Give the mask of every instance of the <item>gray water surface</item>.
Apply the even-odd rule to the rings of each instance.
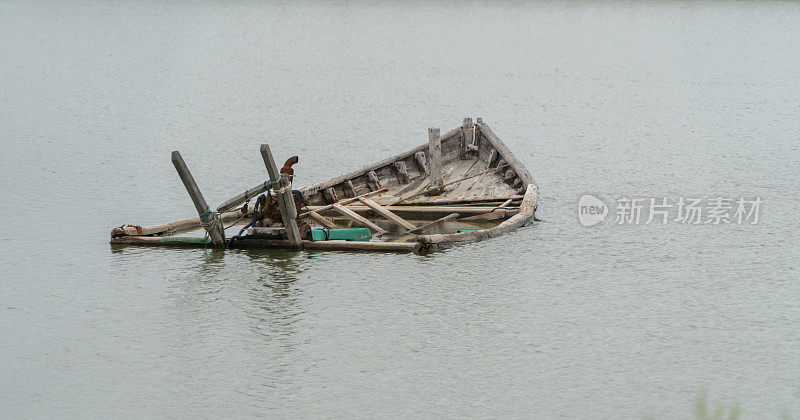
[[[784,2],[349,2],[0,2],[0,193],[0,417],[456,417],[684,418],[693,415],[694,400],[706,391],[711,408],[739,406],[745,418],[800,416],[800,304],[797,182],[800,177],[800,4]],[[122,224],[150,224],[193,215],[194,209],[170,162],[170,151],[180,150],[209,202],[215,205],[266,177],[257,146],[267,141],[279,158],[300,155],[296,180],[304,186],[425,143],[427,127],[454,128],[466,117],[483,117],[539,181],[542,194],[536,223],[506,236],[429,255],[390,255],[326,252],[176,250],[109,246],[108,231]],[[620,197],[760,197],[763,202],[757,225],[603,224],[586,229],[577,222],[577,200],[589,192],[611,204]]]

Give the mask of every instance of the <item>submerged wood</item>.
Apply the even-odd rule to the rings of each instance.
[[[413,225],[402,218],[398,216],[389,210],[375,202],[367,197],[359,197],[359,201],[368,207],[387,219],[392,221],[402,227],[409,230],[417,228]]]
[[[422,250],[429,251],[460,243],[474,242],[496,237],[516,229],[524,225],[533,219],[535,209],[538,202],[538,192],[535,184],[528,184],[527,189],[518,213],[507,220],[494,227],[490,228],[473,231],[450,234],[442,234],[422,235],[417,239],[422,245]]]
[[[121,226],[113,229],[111,232],[111,237],[129,236],[173,235],[193,231],[202,228],[199,216],[188,218],[141,227],[141,234],[136,227],[128,226]],[[237,211],[222,213],[220,216],[221,221],[225,223],[237,220],[243,215],[238,209]],[[252,212],[253,205],[249,203],[244,212],[248,214]]]
[[[364,217],[359,215],[349,208],[343,206],[339,204],[333,204],[333,210],[345,216],[366,227],[375,233],[382,234],[388,233],[387,231],[375,224],[370,221]]]
[[[425,224],[415,228],[408,231],[408,233],[416,233],[421,232],[432,227],[439,225],[447,221],[451,221],[459,218],[461,214],[457,213],[452,213],[448,215],[431,222]]]
[[[385,189],[381,189],[379,190],[373,191],[359,195],[359,196],[341,200],[338,203],[330,204],[323,206],[306,206],[305,208],[309,208],[309,212],[305,212],[300,214],[299,217],[302,218],[309,216],[310,211],[315,211],[318,213],[322,211],[328,210],[333,208],[335,204],[346,205],[358,201],[359,197],[368,197],[384,193],[389,190]]]
[[[389,242],[371,241],[343,241],[339,240],[323,241],[314,241],[302,240],[302,248],[309,250],[350,251],[410,252],[417,252],[421,245],[417,242],[410,243],[393,241]],[[112,238],[111,245],[139,245],[173,247],[203,248],[210,246],[201,242],[193,242],[171,241],[161,237],[151,237],[133,236]],[[273,248],[296,249],[294,245],[287,240],[279,240],[247,238],[232,242],[230,248],[246,249],[251,248]]]

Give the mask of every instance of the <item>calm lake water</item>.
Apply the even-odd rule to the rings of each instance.
[[[0,416],[5,417],[534,417],[684,418],[693,415],[694,400],[706,391],[710,408],[739,406],[744,418],[800,416],[800,304],[797,183],[800,176],[800,3],[700,2],[256,2],[5,2],[0,3],[0,136],[3,147],[0,211]],[[313,183],[424,143],[428,127],[454,128],[466,117],[483,117],[537,178],[542,192],[537,223],[500,238],[424,256],[323,252],[178,250],[109,246],[108,231],[122,224],[148,224],[194,215],[193,207],[170,162],[170,151],[180,150],[209,202],[215,205],[266,177],[257,147],[267,141],[280,160],[297,153],[297,184]],[[615,201],[623,197],[710,197],[762,199],[758,224],[614,224]],[[586,192],[598,196],[612,208],[606,223],[586,228],[578,223],[577,202]]]

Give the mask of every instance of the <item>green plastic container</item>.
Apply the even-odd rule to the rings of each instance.
[[[343,228],[339,229],[311,229],[307,234],[307,238],[313,241],[338,240],[359,240],[364,241],[370,239],[372,235],[370,230],[366,228]]]

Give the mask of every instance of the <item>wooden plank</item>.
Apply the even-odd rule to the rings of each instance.
[[[420,249],[425,252],[430,251],[455,244],[479,241],[499,236],[523,226],[534,218],[534,213],[538,203],[538,188],[533,184],[528,184],[523,200],[518,213],[509,219],[504,221],[495,227],[474,231],[451,234],[443,234],[421,235],[418,239],[422,246]]]
[[[305,249],[335,251],[360,251],[383,252],[415,252],[419,250],[420,242],[374,241],[342,241],[338,240],[326,241],[313,241],[303,240],[302,244]],[[133,237],[122,237],[112,238],[110,242],[114,245],[133,245],[204,248],[208,244],[193,242],[164,241],[159,237],[147,237],[135,236]],[[294,249],[295,245],[287,240],[246,238],[231,243],[231,248],[259,249],[270,248],[285,248]]]
[[[359,201],[379,214],[384,217],[392,221],[408,230],[416,229],[416,226],[408,222],[367,197],[359,197]]]
[[[247,190],[227,200],[218,206],[216,210],[218,212],[223,212],[233,208],[246,201],[270,189],[273,183],[266,181],[260,185]]]
[[[173,235],[193,231],[202,228],[199,216],[190,218],[180,219],[148,226],[142,226],[138,228],[135,226],[122,226],[114,228],[111,232],[111,237],[124,236],[139,236],[162,235]],[[240,218],[242,213],[237,210],[232,212],[225,212],[220,215],[222,222],[227,222],[234,221]],[[252,213],[253,204],[248,204],[245,214]]]
[[[221,221],[215,215],[210,213],[210,209],[181,155],[178,151],[173,151],[171,157],[172,162],[192,201],[200,217],[202,225],[207,232],[214,245],[219,246],[225,244],[224,228]]]
[[[428,148],[428,144],[426,143],[405,152],[368,165],[356,170],[321,182],[317,184],[301,188],[300,190],[306,197],[326,188],[358,177],[364,175],[369,171],[374,171],[400,160],[404,159]],[[459,127],[448,132],[441,136],[441,140],[444,141],[459,135],[461,128]]]
[[[381,194],[386,192],[389,190],[384,188],[379,190],[366,193],[360,195],[360,196],[352,198],[344,199],[338,202],[338,204],[345,205],[357,201],[359,197],[369,197],[375,195]],[[333,206],[333,204],[329,204],[324,206],[306,206],[310,211],[302,213],[298,216],[301,218],[307,217],[311,211],[315,211],[319,212],[331,209]]]
[[[460,217],[460,213],[452,213],[448,215],[431,222],[427,223],[416,228],[408,231],[408,233],[417,233],[429,228],[436,226],[445,222],[457,219]]]
[[[278,182],[278,189],[284,191],[281,193],[276,193],[276,195],[284,225],[286,229],[288,239],[297,249],[302,248],[302,241],[296,219],[297,213],[291,188],[291,183],[286,174],[279,174],[277,166],[276,166],[270,149],[267,144],[262,144],[260,148],[261,155],[269,174],[270,180],[274,183]]]
[[[476,124],[484,138],[497,150],[499,155],[507,161],[511,167],[523,181],[527,194],[527,185],[531,183],[536,191],[538,203],[538,186],[528,170],[512,153],[502,141],[489,127],[489,126],[482,121]]]
[[[338,227],[332,221],[326,218],[318,213],[314,211],[311,211],[307,213],[307,215],[319,223],[328,228],[329,228],[333,229]]]
[[[428,215],[434,215],[454,213],[459,213],[463,215],[473,215],[491,212],[497,206],[460,206],[456,205],[450,206],[427,206],[417,205],[409,206],[398,205],[394,206],[382,206],[386,209],[405,218],[414,218],[405,215],[417,215],[421,216]],[[346,208],[360,214],[372,211],[372,209],[364,205],[349,205]],[[332,210],[332,206],[322,209],[323,206],[308,206],[309,211],[316,211],[321,214]],[[516,213],[517,209],[509,207],[496,211],[507,217]]]
[[[439,135],[440,130],[437,128],[429,128],[428,132],[429,136],[429,141],[428,154],[429,162],[428,162],[430,177],[430,188],[427,193],[427,195],[436,195],[441,194],[441,186],[443,185],[442,172],[442,165],[441,142]]]
[[[383,229],[379,226],[375,224],[346,207],[342,206],[343,205],[337,203],[332,205],[332,209],[362,225],[368,228],[372,231],[381,234],[387,233],[387,231]]]

